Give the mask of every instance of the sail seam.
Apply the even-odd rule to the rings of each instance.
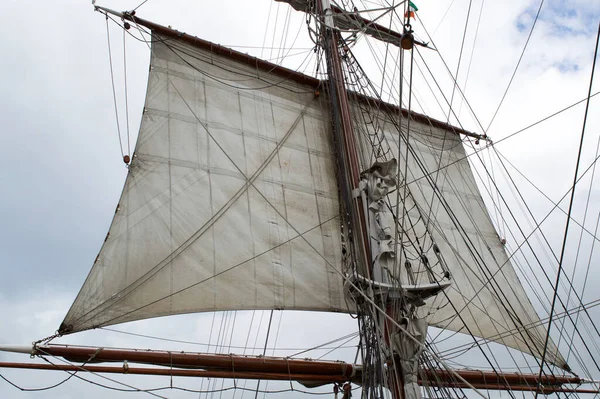
[[[252,186],[257,190],[253,183],[259,176],[277,154],[284,143],[294,130],[306,110],[315,97],[311,96],[310,100],[306,104],[304,108],[282,139],[255,173],[249,178],[246,177],[246,182],[222,208],[193,235],[161,262],[142,276],[135,282],[119,292],[108,300],[98,305],[72,322],[77,323],[92,312],[94,315],[84,320],[81,324],[93,319],[98,313],[113,306],[128,296],[171,262],[216,222],[235,201],[239,198]],[[181,97],[188,108],[195,117],[198,123],[204,128],[208,135],[217,145],[229,159],[243,177],[243,173],[219,144],[204,122],[198,117],[196,113],[190,106],[176,86],[171,84]],[[272,207],[274,206],[267,200]]]

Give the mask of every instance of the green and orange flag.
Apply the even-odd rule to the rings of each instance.
[[[418,9],[415,4],[411,1],[409,1],[409,4],[408,9],[405,14],[405,18],[414,18],[415,16],[415,12],[419,10]]]

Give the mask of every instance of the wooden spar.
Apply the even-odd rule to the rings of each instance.
[[[212,370],[186,369],[166,367],[158,368],[123,366],[119,367],[111,366],[47,364],[0,362],[0,368],[38,369],[43,370],[68,371],[72,372],[81,371],[95,373],[126,374],[189,377],[237,379],[262,379],[307,382],[340,383],[348,381],[348,377],[341,375],[301,374],[284,372],[267,372],[232,370]],[[457,370],[457,373],[467,380],[474,388],[492,390],[535,391],[537,375],[510,373],[499,376],[491,372],[479,372],[467,370]],[[562,384],[578,384],[585,382],[576,377],[547,376],[542,378],[542,388],[539,393],[571,392],[576,393],[597,393],[600,391],[592,390],[563,388]],[[441,386],[461,388],[469,388],[466,384],[456,381],[451,374],[444,370],[423,370],[427,375],[427,381],[418,380],[420,385],[432,386],[432,377],[441,379]],[[264,358],[254,358],[260,361]]]
[[[370,35],[379,40],[393,44],[398,47],[400,47],[400,42],[402,38],[402,34],[395,31],[361,16],[358,13],[346,11],[334,5],[331,5],[331,9],[338,25],[342,19],[352,20],[353,21],[363,28],[365,33]],[[427,44],[416,40],[415,43],[422,46],[422,47],[429,48]]]
[[[129,13],[118,12],[104,7],[94,7],[104,13],[109,13],[122,19],[138,24],[151,30],[162,36],[180,40],[194,47],[234,60],[243,64],[251,65],[262,71],[302,84],[310,86],[317,90],[321,83],[319,79],[301,73],[261,59],[197,37],[155,23],[138,17]],[[375,103],[380,107],[388,108],[390,113],[395,115],[401,111],[404,117],[410,117],[416,121],[477,139],[485,139],[486,137],[429,117],[419,113],[402,109],[396,105],[391,104],[353,92],[353,97],[365,103]],[[393,37],[399,33],[392,34],[386,27],[371,23],[364,18],[360,17],[361,21],[368,21],[371,27],[375,26],[377,30]],[[336,7],[332,5],[332,10],[336,12]]]
[[[290,374],[316,374],[324,376],[338,375],[350,380],[356,372],[353,365],[341,362],[316,361],[269,357],[252,357],[229,354],[210,354],[181,352],[85,347],[78,347],[55,345],[37,346],[34,353],[38,355],[58,356],[74,362],[122,362],[126,360],[131,362],[183,368],[200,368],[222,370],[242,371],[268,373]]]
[[[349,381],[346,377],[339,375],[328,375],[330,376],[307,374],[275,373],[262,372],[207,370],[167,368],[129,367],[84,365],[80,366],[75,365],[22,363],[16,363],[0,362],[0,368],[40,369],[44,370],[81,371],[96,373],[129,374],[185,377],[247,379],[256,380],[275,380],[317,382],[330,383],[338,382],[341,383]]]
[[[489,372],[470,370],[456,370],[456,373],[469,382],[475,384],[486,384],[492,386],[498,386],[506,388],[508,383],[511,387],[514,385],[529,385],[531,390],[537,384],[538,378],[537,374],[503,373]],[[458,382],[454,383],[456,379],[454,373],[441,369],[424,369],[419,374],[425,374],[430,385],[434,381],[438,380],[444,383],[457,385],[462,383]],[[541,383],[543,385],[582,384],[583,380],[578,377],[556,376],[542,376]]]
[[[136,373],[128,371],[133,374],[143,374],[227,378],[266,379],[333,382],[361,381],[362,367],[343,362],[306,360],[260,356],[245,356],[230,354],[226,355],[182,352],[68,346],[62,345],[45,345],[34,348],[33,355],[62,357],[70,361],[85,363],[108,362],[125,362],[148,364],[167,367],[168,371],[157,368],[138,368]],[[459,375],[476,388],[489,389],[513,389],[512,386],[527,387],[531,391],[538,383],[538,374],[501,373],[467,370],[454,370]],[[462,383],[457,381],[454,374],[446,370],[438,369],[422,369],[419,375],[427,377],[424,385],[438,385],[451,387],[467,387]],[[586,382],[578,377],[556,376],[542,376],[540,383],[547,389],[565,384],[580,384]],[[40,368],[39,365],[27,363],[0,363],[0,367],[20,367],[13,364],[26,365],[21,368]],[[94,372],[123,372],[122,368],[105,367]]]

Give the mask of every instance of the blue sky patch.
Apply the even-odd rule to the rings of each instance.
[[[565,59],[559,62],[552,64],[552,66],[556,68],[562,73],[575,72],[579,71],[580,67],[578,64]]]
[[[595,33],[597,29],[597,22],[600,18],[600,7],[595,7],[591,5],[581,4],[577,4],[564,0],[546,0],[540,13],[538,22],[543,21],[551,27],[551,34],[558,36],[566,34],[575,34],[590,35]],[[530,3],[528,7],[516,18],[515,25],[518,31],[522,33],[529,32],[538,10],[540,2],[537,0]]]

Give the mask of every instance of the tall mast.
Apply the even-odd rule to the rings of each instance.
[[[397,269],[398,246],[391,231],[399,231],[398,215],[394,216],[387,205],[386,200],[389,190],[398,183],[397,162],[396,158],[376,162],[366,170],[365,165],[360,165],[358,157],[358,142],[353,130],[351,113],[342,65],[340,51],[346,51],[339,31],[335,26],[332,8],[328,0],[319,0],[317,4],[317,12],[322,21],[321,28],[322,45],[326,57],[334,137],[339,168],[338,177],[342,200],[344,221],[348,230],[348,243],[351,263],[359,279],[363,279],[360,286],[386,314],[381,314],[374,309],[359,308],[359,317],[364,317],[372,330],[362,327],[363,339],[370,335],[366,344],[375,343],[370,360],[365,360],[364,368],[373,367],[372,375],[367,369],[365,381],[373,385],[365,389],[377,389],[376,385],[386,386],[391,392],[394,399],[420,399],[421,393],[418,384],[418,364],[427,333],[427,322],[417,316],[416,309],[425,304],[424,300],[449,286],[449,282],[429,281],[436,287],[430,292],[419,290],[407,296],[398,276],[392,281],[385,271],[392,271]],[[414,39],[408,23],[402,34],[384,32],[388,37],[387,41],[407,50],[412,50]],[[426,254],[421,252],[424,267],[430,272]],[[403,328],[399,328],[389,320],[403,323]]]
[[[381,268],[374,269],[376,254],[371,251],[378,247],[372,238],[374,217],[370,217],[370,201],[366,195],[368,182],[361,181],[360,163],[357,154],[357,144],[352,125],[351,113],[340,55],[341,36],[334,24],[333,12],[329,0],[322,0],[318,3],[318,14],[322,19],[322,44],[326,57],[334,137],[339,168],[338,176],[346,225],[348,229],[348,244],[350,248],[350,257],[359,275],[366,277],[369,281],[384,283]],[[375,381],[369,377],[371,384],[385,383],[395,399],[405,399],[400,362],[396,362],[395,355],[386,360],[391,351],[388,349],[374,354],[374,366],[388,376],[379,376],[384,381]],[[373,328],[379,332],[376,342],[384,343],[389,349],[392,345],[390,337],[393,330],[383,315],[376,315],[370,322],[379,327]],[[378,304],[382,308],[390,310],[388,316],[397,316],[392,309],[399,308],[389,303],[387,292],[377,292]],[[367,287],[369,295],[375,296],[372,287]],[[388,363],[387,373],[383,371],[384,363]],[[395,166],[392,179],[396,179]]]
[[[364,272],[367,277],[371,278],[372,272],[369,267],[370,262],[367,226],[364,213],[360,211],[363,205],[360,196],[354,201],[354,192],[358,188],[360,180],[360,166],[357,153],[357,145],[352,125],[351,114],[339,50],[341,39],[340,33],[335,28],[333,13],[329,0],[319,0],[318,5],[318,12],[322,19],[322,31],[323,45],[327,63],[328,81],[332,111],[333,129],[339,169],[338,176],[345,216],[345,220],[348,226],[348,242],[351,246],[350,252],[357,267]]]

